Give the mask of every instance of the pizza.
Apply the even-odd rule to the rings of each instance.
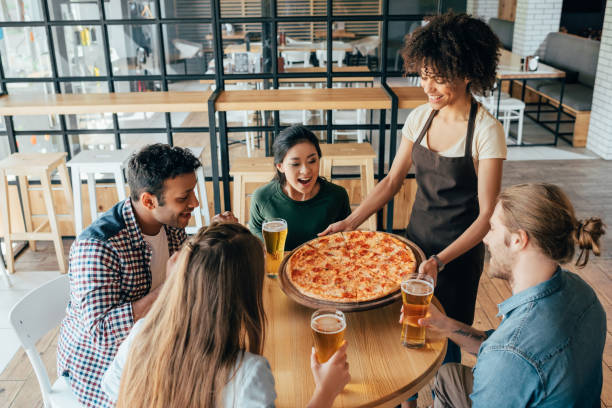
[[[416,270],[416,261],[414,253],[406,243],[385,232],[352,231],[350,232],[341,232],[311,240],[296,249],[287,262],[285,273],[290,283],[302,294],[315,299],[343,303],[368,301],[384,297],[399,290],[402,280]]]

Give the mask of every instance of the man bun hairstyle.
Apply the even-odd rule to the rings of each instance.
[[[401,52],[404,62],[405,73],[416,73],[420,75],[423,68],[429,70],[428,74],[450,81],[458,79],[469,79],[468,90],[477,95],[483,95],[494,87],[498,62],[500,54],[498,50],[501,44],[498,38],[484,21],[470,16],[464,13],[457,14],[452,11],[432,18],[425,26],[420,27],[405,37],[405,45]]]
[[[575,265],[581,268],[587,264],[591,250],[598,257],[600,253],[600,237],[605,234],[605,226],[600,218],[593,217],[580,221],[576,219],[573,206],[565,193],[557,185],[542,183],[535,184],[521,184],[508,187],[501,193],[498,200],[503,210],[502,218],[505,226],[511,232],[522,230],[526,232],[530,240],[541,249],[544,254],[559,263],[570,262],[575,253],[575,246],[581,249]]]
[[[162,207],[165,203],[163,196],[164,181],[184,174],[191,173],[201,166],[201,162],[188,149],[175,146],[173,147],[167,144],[158,143],[144,146],[141,150],[131,156],[128,165],[128,169],[127,178],[130,189],[130,196],[133,201],[138,201],[144,191],[154,195]]]

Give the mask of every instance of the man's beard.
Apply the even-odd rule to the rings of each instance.
[[[510,284],[512,279],[512,259],[505,254],[500,256],[490,256],[487,269],[487,273],[490,278],[496,278],[508,281]]]

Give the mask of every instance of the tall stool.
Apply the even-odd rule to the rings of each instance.
[[[205,178],[203,166],[200,166],[196,171],[197,183],[195,191],[197,197],[200,204],[198,208],[195,208],[192,214],[196,222],[196,226],[190,226],[185,229],[187,234],[195,234],[204,225],[210,225],[210,210],[209,212],[207,193],[205,183]],[[200,159],[204,148],[202,147],[187,147],[196,158]],[[202,218],[203,215],[204,221]]]
[[[126,196],[125,184],[123,170],[131,154],[130,150],[86,150],[80,152],[70,160],[66,165],[72,169],[73,202],[75,213],[75,235],[78,237],[83,230],[83,215],[81,191],[81,175],[86,173],[90,208],[91,220],[92,224],[99,217],[97,205],[95,178],[95,173],[113,173],[119,201],[125,200]]]
[[[57,169],[68,206],[72,207],[72,196],[68,173],[65,161],[66,153],[15,153],[0,162],[0,210],[2,214],[3,233],[5,241],[7,268],[9,273],[15,273],[12,240],[28,240],[32,250],[36,250],[34,240],[52,240],[54,244],[59,267],[61,273],[67,273],[67,263],[63,253],[63,246],[52,198],[51,183],[51,173]],[[8,181],[7,176],[10,174],[15,175],[18,180],[21,192],[24,215],[25,232],[14,232],[9,211]],[[47,210],[48,219],[33,231],[27,177],[40,178],[45,205]],[[46,225],[50,226],[51,232],[40,232]],[[72,208],[70,208],[71,215],[75,215]]]
[[[245,194],[246,190],[246,184],[259,182],[264,183],[269,181],[275,176],[273,157],[263,157],[259,158],[246,158],[234,159],[229,173],[233,176],[233,194],[232,207],[234,214],[240,222],[246,224],[246,219],[247,215]]]
[[[332,181],[332,166],[359,166],[360,170],[361,190],[362,200],[370,194],[374,188],[374,158],[377,156],[372,147],[369,143],[338,143],[336,144],[321,144],[322,157],[321,162],[321,175]],[[376,219],[374,213],[362,225],[366,230],[376,231]]]

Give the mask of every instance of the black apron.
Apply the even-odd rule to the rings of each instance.
[[[440,252],[455,240],[475,221],[479,214],[479,207],[477,195],[477,177],[472,156],[473,133],[478,104],[472,101],[467,131],[464,157],[444,157],[422,146],[421,143],[438,111],[433,110],[413,147],[412,158],[418,187],[407,231],[407,237],[421,247],[427,257]],[[438,276],[434,294],[445,309],[447,315],[470,326],[473,322],[478,285],[484,262],[484,246],[481,242],[469,251],[447,264]]]

